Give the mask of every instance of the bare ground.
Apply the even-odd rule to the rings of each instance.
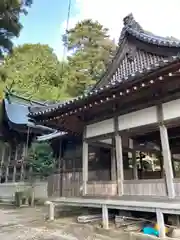
[[[46,217],[46,210],[44,207],[26,208],[16,209],[12,207],[4,207],[0,206],[0,239],[7,240],[39,240],[86,240],[84,239],[91,240],[109,240],[113,238],[95,233],[93,226],[89,225],[82,225],[75,223],[72,218],[66,217],[61,218],[52,222],[45,221]]]

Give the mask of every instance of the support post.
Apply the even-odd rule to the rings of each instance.
[[[24,179],[24,162],[26,155],[26,145],[24,144],[22,145],[22,149],[21,164],[21,171],[20,180],[23,181]]]
[[[165,230],[164,217],[162,211],[159,209],[157,209],[156,212],[157,223],[159,228],[159,237],[161,238],[165,238],[166,237]]]
[[[16,166],[17,168],[16,164],[17,166],[18,151],[18,144],[15,149],[15,154],[14,159],[13,163],[14,161],[13,174],[12,181],[15,182],[16,180]]]
[[[160,155],[159,153],[160,167],[161,168],[160,177],[163,178],[164,176],[164,166],[163,162],[162,149]]]
[[[6,182],[8,182],[9,172],[9,166],[11,158],[11,151],[12,153],[11,145],[8,145],[8,159],[6,168],[5,181]]]
[[[132,156],[133,170],[133,178],[137,180],[138,178],[137,162],[136,157],[136,149],[135,151],[134,146],[133,139],[129,139],[129,146],[132,150]]]
[[[116,158],[115,143],[115,139],[112,139],[112,143],[111,156],[111,179],[112,181],[116,181]]]
[[[53,202],[49,202],[49,201],[44,204],[48,205],[48,219],[51,221],[53,221],[55,217],[54,218],[55,214],[55,206]]]
[[[169,198],[174,198],[175,196],[175,192],[173,180],[173,172],[172,167],[171,154],[169,144],[168,138],[168,134],[167,129],[165,125],[161,125],[160,128],[160,135],[161,139],[162,149],[164,164],[166,180],[168,195]]]
[[[157,106],[157,113],[159,124],[160,136],[162,152],[164,165],[166,181],[166,183],[168,195],[169,198],[174,198],[175,196],[175,192],[173,180],[174,176],[173,175],[172,161],[171,157],[171,153],[169,144],[168,133],[167,129],[163,121],[163,114],[162,105],[158,105],[160,106]]]
[[[6,146],[3,142],[2,147],[2,153],[0,167],[0,181],[2,179],[3,173],[3,167],[5,155],[5,152]]]
[[[102,207],[102,218],[103,228],[105,229],[109,229],[109,221],[108,210],[107,205],[103,204]]]
[[[123,185],[124,176],[123,167],[123,159],[122,142],[122,138],[119,134],[118,129],[118,118],[116,118],[114,119],[115,135],[115,139],[116,153],[117,169],[117,185],[118,195],[121,196],[122,196],[124,192]]]
[[[83,151],[82,154],[82,162],[83,160],[82,164],[83,178],[83,187],[82,192],[83,196],[87,194],[87,189],[88,173],[88,144],[85,140],[86,134],[86,127],[84,130],[83,144],[82,151]]]

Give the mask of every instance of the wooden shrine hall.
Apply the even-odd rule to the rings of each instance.
[[[103,206],[103,214],[104,224],[107,228],[107,208],[139,210],[153,211],[157,213],[158,223],[163,227],[163,213],[180,214],[180,207],[179,203],[180,195],[180,84],[180,41],[173,38],[164,38],[145,31],[130,14],[124,20],[124,26],[120,36],[118,49],[114,58],[101,80],[87,93],[67,102],[50,107],[42,108],[38,111],[31,112],[29,116],[38,124],[43,124],[76,135],[83,135],[82,169],[83,173],[82,198],[75,199],[57,200],[71,205],[80,204],[88,206]],[[88,176],[89,157],[88,147],[93,144],[97,146],[103,146],[111,150],[111,162],[110,177],[105,181],[90,182]],[[162,227],[161,236],[165,234]]]

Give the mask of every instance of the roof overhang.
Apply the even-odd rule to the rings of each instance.
[[[165,98],[168,93],[165,91],[170,91],[175,89],[179,94],[180,84],[179,78],[180,76],[180,62],[178,57],[174,57],[171,61],[165,62],[148,70],[133,77],[131,75],[131,81],[124,81],[113,86],[106,87],[98,92],[90,94],[81,98],[77,99],[73,102],[69,102],[63,105],[55,107],[57,109],[50,109],[46,112],[37,113],[32,116],[35,122],[49,126],[52,124],[58,129],[72,133],[82,134],[83,127],[85,122],[89,121],[88,118],[89,116],[93,116],[101,118],[110,111],[113,116],[114,111],[117,111],[117,108],[113,108],[118,105],[118,112],[124,115],[125,111],[131,111],[138,105],[137,101],[144,101],[143,104],[146,105],[151,104],[158,99],[159,96],[152,95],[161,89],[162,89]],[[168,94],[172,97],[175,95]]]

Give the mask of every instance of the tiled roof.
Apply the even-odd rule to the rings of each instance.
[[[146,68],[149,67],[154,64],[160,62],[158,61],[162,61],[164,58],[163,56],[159,56],[154,54],[148,53],[144,51],[137,49],[133,56],[133,60],[129,59],[129,55],[127,53],[124,58],[119,65],[117,69],[111,78],[110,81],[112,83],[120,80],[121,81],[122,79],[127,80],[130,75],[134,74],[139,71],[141,71]]]
[[[135,81],[133,80],[139,79],[145,75],[151,73],[167,66],[170,64],[172,64],[180,61],[180,57],[178,56],[173,56],[168,59],[163,59],[158,62],[155,63],[150,66],[147,67],[142,70],[139,70],[134,73],[129,75],[128,78],[124,79],[118,79],[112,82],[110,82],[105,86],[98,89],[93,90],[72,100],[67,101],[62,104],[57,104],[52,106],[54,107],[49,106],[49,108],[43,109],[42,107],[41,111],[39,111],[32,113],[29,114],[30,117],[35,117],[43,115],[48,113],[52,113],[60,109],[68,108],[70,106],[79,102],[81,102],[88,99],[89,98],[100,94],[108,89],[116,88],[118,86],[124,83],[125,81],[123,80]]]
[[[172,40],[172,38],[166,38],[157,36],[151,33],[144,30],[135,20],[132,14],[131,14],[124,18],[124,26],[121,32],[119,40],[119,48],[118,48],[114,58],[107,68],[107,70],[103,77],[97,83],[93,88],[94,89],[101,87],[105,85],[109,82],[113,82],[122,79],[127,80],[129,75],[133,74],[137,71],[140,71],[147,67],[171,56],[178,55],[180,52],[180,40]]]
[[[180,47],[180,40],[176,40],[175,38],[166,37],[162,37],[155,35],[154,34],[144,30],[140,25],[138,22],[136,22],[132,14],[130,14],[124,18],[124,26],[119,39],[119,44],[121,44],[122,40],[123,40],[127,33],[134,36],[135,37],[140,40],[148,43],[160,46],[175,47]]]

